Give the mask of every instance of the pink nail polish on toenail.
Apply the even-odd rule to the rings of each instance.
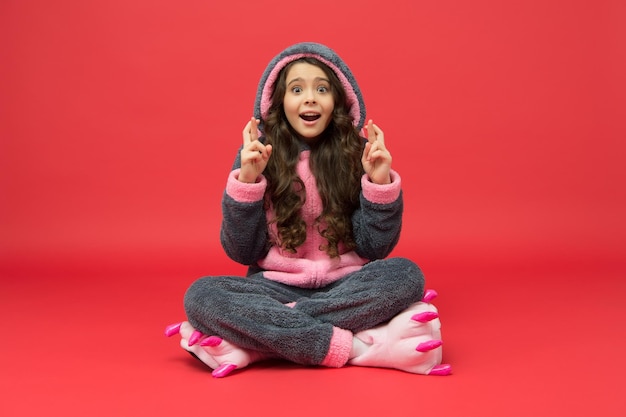
[[[452,368],[450,364],[439,364],[441,365],[436,365],[428,374],[428,375],[439,376],[446,376],[451,374],[452,372]]]
[[[214,347],[219,345],[222,341],[222,339],[216,336],[209,336],[201,341],[199,345],[204,346]]]
[[[212,376],[217,378],[221,378],[226,376],[231,373],[231,372],[237,368],[237,366],[233,364],[222,364],[212,372]]]
[[[422,299],[423,302],[428,303],[429,303],[438,296],[438,294],[435,290],[431,289],[427,289]]]
[[[188,341],[188,345],[191,346],[195,345],[203,336],[204,335],[200,332],[196,330],[194,330],[190,336]]]
[[[416,314],[411,317],[412,320],[424,323],[431,321],[439,317],[439,316],[436,312],[432,312],[429,311]]]
[[[444,343],[440,340],[429,340],[431,341],[424,342],[419,344],[416,348],[417,351],[422,352],[427,352],[435,349],[441,346]]]
[[[177,324],[172,324],[167,326],[165,329],[165,336],[170,337],[174,335],[179,333],[182,323],[175,323]]]

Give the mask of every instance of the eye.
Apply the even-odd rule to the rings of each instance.
[[[318,93],[327,93],[329,90],[330,89],[326,86],[318,86],[317,89]]]
[[[298,86],[294,86],[296,87],[292,87],[291,91],[293,92],[291,93],[297,94],[302,92],[302,88]]]

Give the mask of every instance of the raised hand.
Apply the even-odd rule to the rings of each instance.
[[[385,146],[384,138],[384,134],[382,130],[370,120],[367,124],[367,138],[368,142],[365,147],[362,158],[362,164],[364,169],[371,181],[377,184],[387,184],[391,182],[390,173],[392,159],[391,155]]]
[[[243,147],[240,154],[241,158],[241,170],[238,178],[240,182],[250,183],[254,183],[264,170],[273,150],[271,145],[265,145],[258,140],[258,126],[260,121],[252,117],[243,130]]]

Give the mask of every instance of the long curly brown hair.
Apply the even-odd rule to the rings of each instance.
[[[300,211],[305,201],[304,183],[298,176],[296,172],[301,146],[298,135],[288,122],[284,112],[283,101],[286,91],[286,75],[293,64],[304,62],[321,68],[329,79],[334,102],[334,108],[331,122],[321,137],[311,147],[310,168],[316,180],[317,187],[323,204],[323,211],[315,222],[316,229],[329,242],[318,249],[325,251],[331,257],[338,257],[340,241],[348,250],[355,247],[351,218],[354,211],[358,206],[361,187],[360,181],[363,174],[361,159],[363,148],[363,140],[354,126],[346,102],[346,94],[337,76],[328,66],[313,58],[302,58],[292,62],[282,69],[275,83],[271,106],[264,124],[266,143],[272,144],[273,150],[264,173],[268,181],[265,198],[267,208],[270,202],[273,207],[275,218],[271,220],[276,223],[278,234],[278,245],[289,252],[296,253],[298,248],[306,239],[306,226]]]

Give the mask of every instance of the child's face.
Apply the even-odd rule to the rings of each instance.
[[[334,107],[334,100],[331,90],[330,82],[322,69],[314,65],[306,63],[295,63],[287,72],[286,80],[287,84],[283,104],[285,114],[289,123],[299,135],[307,141],[313,141],[318,138],[330,123]]]

